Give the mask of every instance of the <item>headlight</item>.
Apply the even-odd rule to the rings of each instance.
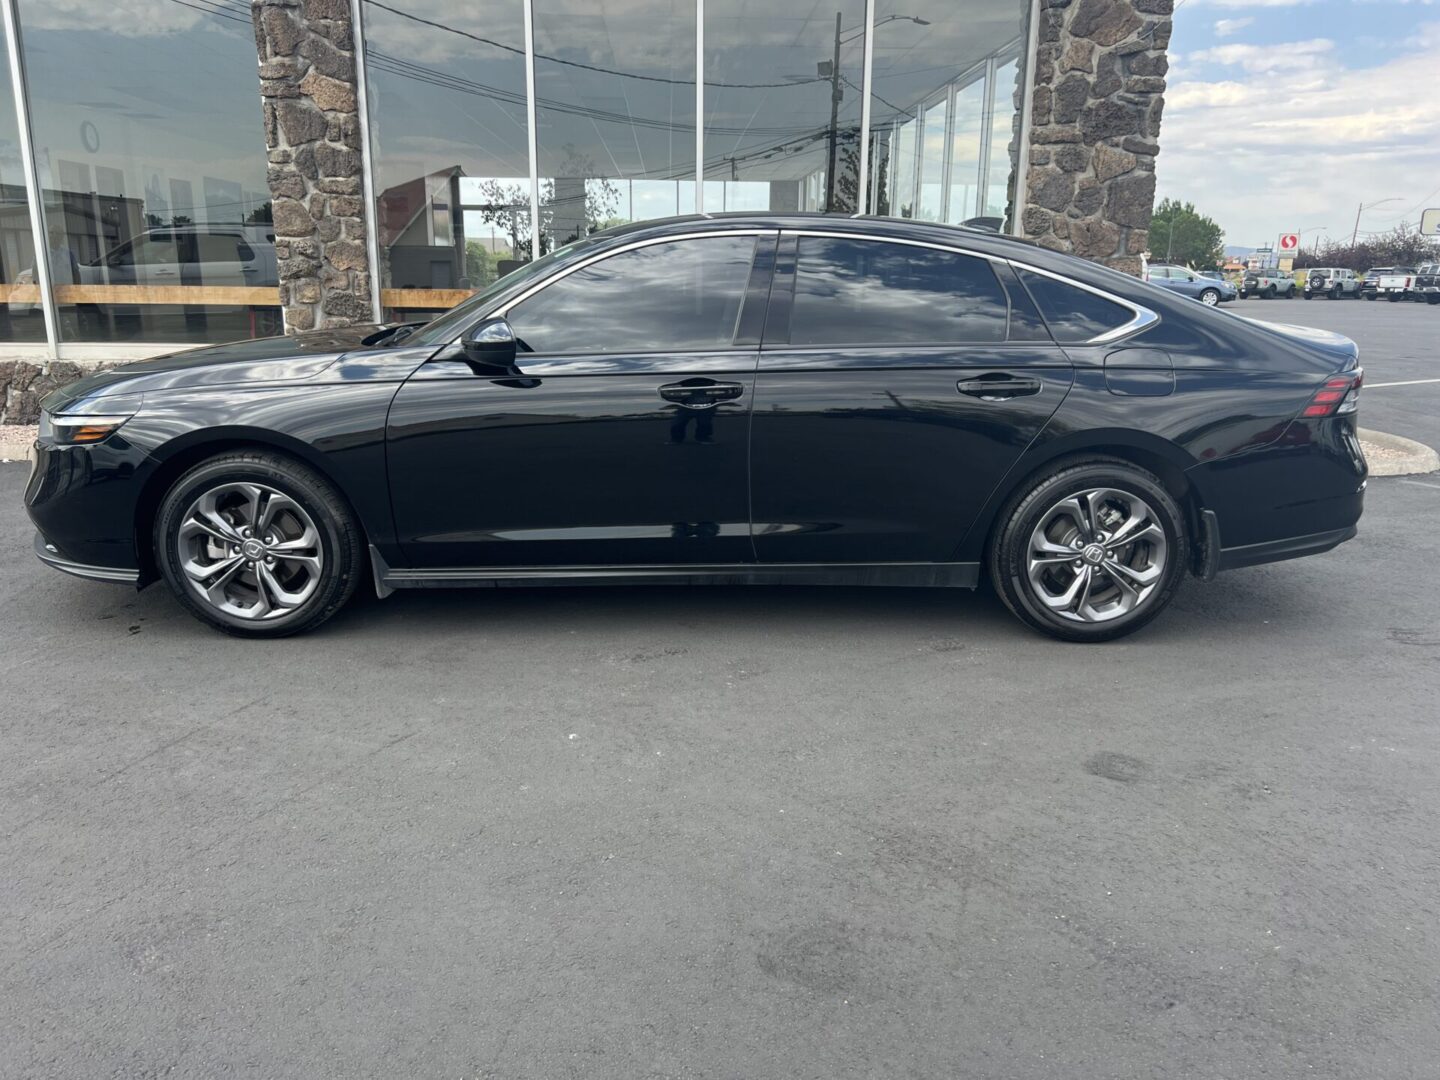
[[[39,438],[60,445],[81,445],[98,443],[112,434],[127,422],[134,414],[78,415],[54,415],[41,411],[39,425]]]

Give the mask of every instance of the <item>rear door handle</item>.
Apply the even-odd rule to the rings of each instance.
[[[1000,372],[993,372],[957,381],[957,390],[961,393],[988,401],[1001,401],[1013,398],[1038,394],[1043,387],[1043,380],[1035,377],[1014,375]]]
[[[702,409],[711,408],[722,402],[739,398],[743,393],[743,383],[721,382],[699,378],[662,386],[657,390],[661,398],[688,408]]]

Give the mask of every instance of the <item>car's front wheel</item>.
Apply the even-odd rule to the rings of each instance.
[[[1286,293],[1286,299],[1294,299],[1297,291],[1293,285],[1289,287]]]
[[[1208,306],[1214,306],[1218,304],[1220,300],[1220,295],[1218,291],[1214,289],[1207,288],[1202,291],[1199,296],[1199,300]]]
[[[1266,288],[1263,294],[1264,298],[1269,299],[1274,299],[1277,294],[1277,286],[1271,285]]]
[[[1077,460],[1015,494],[1003,510],[989,551],[989,571],[997,592],[1010,610],[1031,627],[1063,640],[1082,642],[1108,641],[1131,633],[1155,618],[1172,599],[1184,574],[1189,554],[1183,512],[1158,478],[1135,465],[1111,458]]]
[[[180,602],[196,616],[228,634],[253,637],[281,637],[312,629],[330,618],[351,597],[365,565],[361,533],[345,501],[329,481],[308,466],[280,454],[257,450],[222,453],[195,466],[176,481],[161,503],[154,530],[155,551],[162,575]]]

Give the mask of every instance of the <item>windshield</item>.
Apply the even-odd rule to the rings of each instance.
[[[441,345],[453,339],[498,295],[533,278],[541,276],[560,260],[579,250],[595,245],[599,241],[599,237],[592,237],[564,246],[520,267],[500,278],[475,296],[463,301],[417,330],[407,343],[414,345]]]

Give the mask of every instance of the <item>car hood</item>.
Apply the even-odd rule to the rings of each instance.
[[[342,355],[382,342],[398,324],[367,324],[287,336],[264,338],[188,350],[127,364],[93,374],[50,394],[41,405],[54,413],[79,400],[184,387],[284,383],[312,378],[327,369]]]

